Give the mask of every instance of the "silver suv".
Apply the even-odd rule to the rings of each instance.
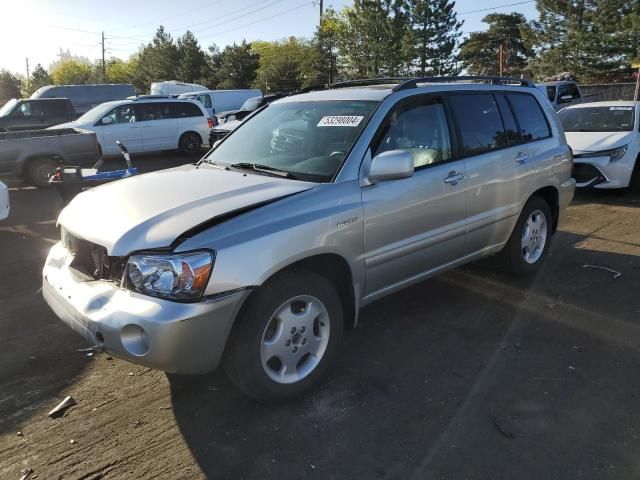
[[[43,296],[58,316],[93,344],[129,361],[174,373],[203,373],[223,364],[233,381],[245,392],[260,400],[276,400],[299,394],[318,381],[335,354],[344,331],[354,328],[360,307],[438,273],[498,252],[512,271],[520,275],[534,273],[543,262],[560,215],[572,198],[575,183],[571,176],[572,156],[561,128],[544,94],[526,82],[490,79],[490,83],[416,79],[397,84],[350,83],[288,97],[262,108],[219,144],[199,163],[122,180],[79,194],[59,215],[63,240],[52,248],[44,267]]]

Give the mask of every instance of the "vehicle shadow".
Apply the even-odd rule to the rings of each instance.
[[[572,201],[572,205],[599,204],[635,207],[640,207],[640,190],[635,190],[628,188],[626,189],[600,190],[594,189],[577,189]]]
[[[616,465],[617,478],[632,476],[640,466],[627,442],[639,443],[633,432],[640,427],[635,392],[640,386],[640,348],[639,256],[581,249],[585,236],[559,232],[547,263],[534,279],[516,279],[500,271],[494,257],[426,281],[370,305],[362,311],[358,328],[347,334],[327,381],[305,398],[279,405],[261,405],[242,395],[221,372],[199,377],[169,376],[174,414],[182,435],[207,478],[548,478],[567,478],[579,470],[588,478],[609,477],[590,474],[603,471],[605,465]],[[615,280],[608,271],[582,268],[584,260],[597,265],[611,265],[623,274]]]

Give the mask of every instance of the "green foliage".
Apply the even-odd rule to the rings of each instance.
[[[206,54],[201,48],[197,40],[191,31],[187,30],[184,35],[177,40],[177,46],[178,64],[176,70],[176,77],[187,83],[199,83],[207,76],[208,70],[208,60]]]
[[[250,88],[256,77],[260,61],[258,53],[252,51],[252,44],[244,41],[240,45],[234,44],[226,47],[222,52],[214,45],[209,48],[210,54],[210,69],[212,73],[207,84],[212,88],[228,89],[241,88]]]
[[[68,57],[70,58],[63,58],[50,66],[50,74],[54,84],[60,85],[77,84],[86,84],[91,82],[95,76],[94,73],[94,68],[87,60]]]
[[[41,64],[37,64],[33,70],[31,74],[30,78],[28,82],[23,82],[22,96],[27,97],[40,88],[44,86],[53,84],[53,81],[47,70],[44,69]]]
[[[112,83],[131,83],[135,77],[138,66],[138,58],[135,54],[126,61],[120,59],[114,58],[109,59],[106,63],[105,70],[105,82]]]
[[[149,91],[151,82],[178,79],[179,51],[170,34],[166,32],[163,26],[160,26],[151,42],[141,49],[138,59],[138,67],[133,79],[134,85],[138,91],[143,92]]]
[[[252,43],[252,50],[259,55],[260,63],[257,73],[256,79],[253,84],[255,88],[260,88],[263,92],[294,91],[316,83],[317,73],[315,69],[317,58],[317,50],[312,42],[301,38],[291,37],[285,40],[271,42],[257,41]]]
[[[532,68],[539,79],[564,71],[572,72],[581,82],[593,82],[619,80],[630,74],[629,65],[633,58],[638,55],[638,16],[640,12],[637,0],[537,0],[539,19],[531,23],[529,39],[534,45],[536,54],[532,62]]]
[[[7,101],[13,98],[21,98],[21,93],[20,89],[21,87],[21,81],[14,75],[10,72],[6,70],[2,69],[0,72],[0,105],[4,105]]]
[[[504,48],[504,74],[508,76],[518,76],[526,69],[528,60],[532,57],[533,51],[523,37],[523,32],[527,33],[528,28],[526,19],[522,14],[514,12],[509,14],[493,13],[484,17],[482,21],[490,26],[485,32],[474,32],[460,45],[459,58],[466,70],[473,75],[499,75],[499,50],[501,43]]]
[[[313,41],[313,45],[316,51],[314,61],[315,81],[310,84],[322,85],[334,82],[341,76],[340,69],[338,62],[338,40],[344,27],[344,22],[342,18],[333,8],[329,8],[324,13],[314,35]]]

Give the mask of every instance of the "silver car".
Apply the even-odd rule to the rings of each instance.
[[[572,156],[560,126],[544,94],[531,86],[473,83],[436,83],[424,78],[399,84],[335,88],[296,95],[277,101],[247,120],[197,164],[133,177],[81,193],[59,214],[62,238],[50,251],[43,272],[43,296],[57,315],[91,343],[131,362],[175,373],[204,373],[223,365],[236,385],[259,400],[277,400],[300,394],[320,379],[335,354],[344,331],[355,327],[360,307],[441,272],[498,252],[516,275],[531,274],[540,268],[561,214],[572,198],[575,182],[571,177]]]

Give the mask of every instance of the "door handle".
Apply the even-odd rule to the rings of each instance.
[[[464,179],[464,174],[459,172],[451,171],[448,175],[444,180],[444,183],[450,184],[450,185],[454,186],[458,184],[458,182]]]
[[[529,158],[529,156],[528,154],[523,152],[519,152],[516,157],[515,159],[516,163],[520,164],[524,164]]]

